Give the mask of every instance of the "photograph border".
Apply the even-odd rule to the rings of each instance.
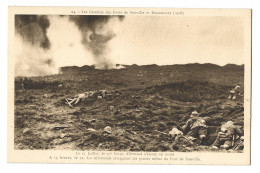
[[[249,9],[184,9],[162,8],[105,8],[83,7],[9,7],[9,15],[8,26],[9,30],[8,37],[8,110],[8,143],[7,147],[8,162],[40,163],[96,163],[131,164],[191,164],[230,165],[250,165],[251,137],[250,133],[251,129],[251,31],[251,19],[252,11]],[[104,151],[64,151],[48,150],[44,151],[32,150],[14,150],[14,73],[14,59],[10,59],[12,52],[12,48],[14,44],[14,14],[35,14],[58,15],[72,15],[71,10],[80,11],[87,11],[90,10],[116,10],[125,11],[133,10],[152,11],[164,12],[176,10],[184,12],[185,16],[240,16],[246,18],[245,31],[245,56],[244,91],[244,117],[245,147],[243,153],[217,153],[205,152],[201,153],[197,152],[189,152],[185,153],[181,152],[174,152],[174,157],[178,158],[178,160],[164,160],[160,161],[152,160],[148,161],[142,160],[143,161],[127,160],[115,160],[95,159],[83,159],[85,160],[73,159],[77,156],[77,152],[81,155],[88,155],[88,152],[97,153],[97,156],[102,156],[103,154],[112,158],[117,156],[120,157],[126,156],[127,152]],[[170,152],[154,152],[163,157],[169,157],[164,154]],[[161,16],[165,14],[160,15],[156,14],[155,16]],[[67,157],[69,159],[59,159]],[[144,153],[153,153],[151,152],[141,152]],[[52,158],[59,158],[56,160]]]

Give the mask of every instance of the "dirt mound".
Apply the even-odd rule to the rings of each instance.
[[[187,81],[175,83],[170,83],[162,85],[158,85],[151,87],[146,88],[146,90],[145,90],[147,94],[155,94],[157,93],[167,98],[174,100],[185,102],[197,102],[205,100],[224,99],[226,98],[229,90],[232,89],[232,86],[226,86],[214,84],[209,82],[192,81]]]

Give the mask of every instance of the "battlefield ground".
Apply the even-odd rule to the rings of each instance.
[[[244,88],[244,66],[230,64],[223,66],[211,64],[188,64],[184,65],[170,65],[166,66],[150,65],[143,66],[133,65],[120,69],[109,69],[103,70],[95,69],[94,66],[73,67],[63,67],[60,74],[36,77],[29,77],[22,90],[21,77],[15,77],[15,87],[14,144],[16,150],[95,150],[118,151],[171,151],[190,152],[196,151],[225,152],[221,150],[212,149],[210,146],[214,141],[222,122],[231,120],[243,130],[244,124],[244,110],[243,95],[234,100],[227,100],[228,93],[236,84],[240,84],[242,92]],[[168,134],[174,125],[184,125],[193,110],[198,110],[201,117],[207,117],[208,135],[203,145],[196,145],[184,140],[176,143],[164,133]],[[102,90],[107,89],[109,95],[101,99],[94,96],[87,99],[72,108],[65,102],[65,98],[71,98],[77,94],[89,91]],[[106,126],[110,126],[112,130],[111,134],[103,132]]]

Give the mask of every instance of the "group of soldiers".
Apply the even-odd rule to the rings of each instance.
[[[191,141],[197,141],[198,144],[201,145],[204,143],[208,133],[208,125],[207,127],[205,118],[199,116],[199,114],[197,111],[193,111],[190,116],[190,117],[184,126],[179,128],[175,127],[169,132],[169,135],[177,142],[180,137],[184,137]],[[243,134],[240,130],[240,129],[235,126],[233,121],[226,121],[228,122],[223,122],[223,123],[212,146],[212,148],[218,149],[219,148],[226,149],[230,149],[238,147],[237,143],[239,143],[239,145],[243,143]],[[66,103],[71,107],[73,107],[73,105],[77,105],[81,100],[82,102],[86,99],[96,94],[98,99],[99,98],[104,98],[108,94],[108,90],[101,90],[97,91],[90,91],[76,95],[74,98],[70,98],[66,99]],[[240,90],[240,86],[236,85],[234,89],[229,92],[228,99],[230,99],[234,100],[239,95],[241,95]]]
[[[181,137],[184,137],[189,140],[193,142],[193,141],[197,141],[197,144],[201,145],[204,143],[208,133],[208,127],[206,124],[206,117],[204,118],[200,117],[198,112],[197,111],[193,111],[190,116],[190,117],[186,123],[183,127],[173,127],[173,128],[169,133],[169,134],[173,140],[177,142]],[[219,149],[219,148],[228,150],[229,149],[238,149],[243,146],[243,143],[244,139],[242,131],[236,126],[235,125],[233,121],[226,121],[228,122],[223,122],[222,124],[215,140],[211,146],[215,149]],[[235,100],[237,97],[242,95],[240,91],[240,85],[236,85],[235,88],[230,91],[228,95],[228,99],[231,100]]]
[[[204,118],[200,117],[198,112],[197,111],[193,111],[190,116],[190,117],[184,126],[179,128],[175,127],[169,133],[172,138],[176,141],[181,137],[185,136],[188,140],[193,141],[197,141],[197,145],[201,145],[204,143],[208,133],[208,126],[206,125],[206,121]],[[212,148],[216,149],[220,149],[219,148],[228,150],[229,149],[235,149],[241,145],[242,147],[243,138],[243,134],[240,129],[236,126],[235,126],[233,121],[228,121],[224,123],[223,123],[212,146]]]

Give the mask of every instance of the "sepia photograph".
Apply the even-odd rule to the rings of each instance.
[[[9,106],[9,141],[12,152],[27,151],[80,151],[114,152],[141,153],[179,153],[190,154],[196,153],[223,154],[227,155],[238,154],[250,155],[250,135],[251,39],[251,10],[220,10],[172,9],[132,9],[100,8],[71,9],[69,13],[43,13],[44,7],[38,14],[34,11],[26,13],[26,7],[22,12],[13,7],[11,16],[9,11],[10,24],[8,57],[9,61]],[[102,161],[109,157],[99,156]],[[247,164],[250,157],[245,157]]]

